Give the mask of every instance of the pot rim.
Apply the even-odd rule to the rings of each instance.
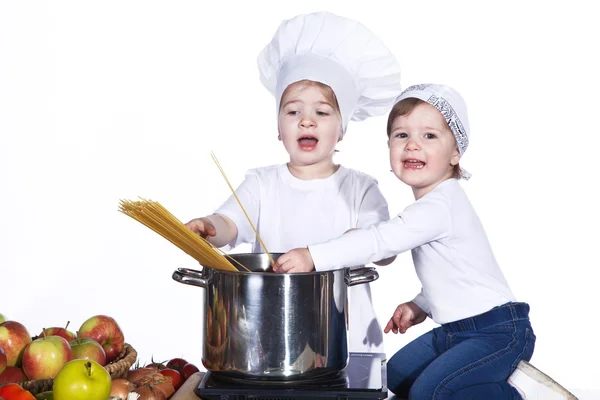
[[[342,271],[349,268],[344,268],[332,270],[319,271],[315,271],[294,273],[279,273],[271,271],[254,271],[256,272],[242,270],[234,271],[229,271],[218,269],[212,267],[201,265],[202,267],[210,270],[216,273],[228,275],[252,275],[275,276],[279,276],[283,277],[288,276],[309,276],[313,275],[330,273],[338,271]]]
[[[203,268],[207,268],[211,270],[220,274],[233,275],[262,275],[293,276],[291,275],[300,276],[308,276],[344,270],[348,270],[351,268],[342,268],[329,270],[319,271],[313,270],[313,271],[297,273],[277,273],[272,271],[247,271],[243,270],[233,271],[229,271],[223,270],[200,264]],[[244,256],[261,255],[266,258],[267,253],[256,253],[251,252],[247,253],[238,253],[226,254],[231,257],[240,256]],[[273,253],[272,251],[271,256],[276,260],[277,258],[286,253]],[[232,263],[234,267],[239,268],[233,261]],[[364,265],[360,268],[366,268]]]

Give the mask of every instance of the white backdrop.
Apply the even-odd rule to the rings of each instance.
[[[599,390],[597,331],[598,284],[597,227],[600,223],[597,198],[599,133],[597,118],[599,26],[586,1],[543,2],[399,1],[313,1],[268,3],[264,2],[133,1],[0,1],[0,313],[25,324],[33,335],[45,327],[71,322],[74,331],[89,316],[101,313],[115,317],[143,362],[180,356],[201,364],[202,289],[177,284],[169,277],[176,267],[197,267],[195,261],[142,225],[117,212],[118,199],[144,197],[159,201],[183,221],[212,212],[230,193],[208,154],[214,150],[234,186],[242,181],[245,169],[287,161],[284,148],[277,140],[274,100],[259,83],[255,57],[271,38],[281,20],[302,13],[325,10],[358,19],[382,38],[401,62],[403,86],[426,82],[448,83],[461,91],[469,106],[473,140],[461,164],[474,175],[464,186],[485,226],[500,265],[518,298],[531,304],[531,317],[538,339],[533,362],[567,387]],[[351,124],[336,161],[376,176],[394,215],[413,201],[411,192],[389,173],[384,117]],[[386,322],[397,304],[411,298],[420,289],[408,254],[403,254],[389,267],[380,268],[381,279],[373,284],[374,301],[382,323]],[[429,321],[403,335],[385,335],[387,355],[434,325]]]

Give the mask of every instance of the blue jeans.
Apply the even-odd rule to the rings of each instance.
[[[535,342],[535,337],[528,317],[529,305],[525,303],[508,303],[476,316],[445,324],[419,337],[398,351],[387,363],[387,376],[388,388],[398,396],[407,397],[411,400],[452,400],[484,399],[488,400],[501,399],[522,399],[517,391],[512,387],[506,381],[521,360],[529,361],[533,353]]]

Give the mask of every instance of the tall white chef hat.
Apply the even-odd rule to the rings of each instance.
[[[393,106],[397,93],[401,90],[400,81],[400,68],[396,59],[382,41],[359,22],[325,12],[320,12],[298,16],[282,22],[270,43],[262,50],[258,57],[258,64],[261,81],[276,98],[276,111],[279,112],[282,93],[290,84],[302,80],[316,81],[330,86],[335,94],[340,108],[344,133],[350,120],[359,121],[386,113]]]
[[[445,85],[433,84],[417,84],[409,87],[402,92],[395,101],[395,104],[407,98],[416,98],[426,102],[438,109],[448,124],[455,138],[461,157],[467,148],[469,143],[470,128],[468,118],[466,103],[460,94],[453,88]],[[468,180],[472,175],[461,167],[461,177]]]

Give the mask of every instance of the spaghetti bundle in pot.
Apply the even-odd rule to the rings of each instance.
[[[119,211],[143,224],[165,238],[195,259],[204,266],[227,271],[239,271],[230,261],[231,260],[241,267],[242,269],[247,270],[247,268],[228,256],[206,240],[192,231],[159,203],[151,200],[140,199],[140,201],[120,200]]]

